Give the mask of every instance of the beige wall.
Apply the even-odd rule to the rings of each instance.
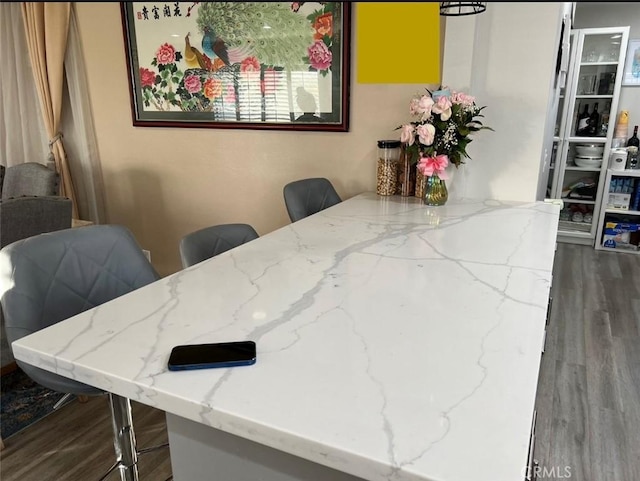
[[[375,187],[376,139],[399,138],[395,127],[408,120],[408,101],[413,94],[427,86],[414,84],[396,85],[358,84],[352,79],[351,98],[351,127],[348,133],[252,131],[244,130],[156,128],[133,127],[131,116],[119,3],[76,3],[77,10],[105,184],[108,222],[127,225],[133,231],[143,248],[151,251],[152,261],[161,274],[169,274],[180,269],[178,246],[180,238],[188,232],[213,224],[239,222],[251,223],[261,235],[289,223],[282,196],[282,188],[289,181],[305,177],[322,176],[329,178],[344,199]],[[352,49],[352,66],[357,50],[355,44]]]
[[[350,133],[292,132],[210,129],[147,128],[132,126],[120,13],[118,3],[76,3],[90,89],[90,94],[106,188],[108,222],[125,224],[133,231],[143,248],[151,250],[152,261],[162,275],[179,270],[178,242],[184,234],[215,223],[242,222],[252,224],[261,235],[289,223],[282,197],[282,187],[291,180],[316,176],[328,177],[344,199],[375,188],[376,139],[399,138],[393,128],[408,120],[408,100],[426,84],[358,84],[352,68]],[[535,199],[548,97],[557,38],[559,4],[518,2],[504,3],[491,2],[487,12],[473,18],[449,18],[444,49],[444,82],[459,90],[467,90],[486,106],[486,122],[497,132],[481,132],[469,148],[473,161],[453,178],[455,197],[491,197],[499,199],[531,201]],[[352,42],[352,65],[356,65],[357,41]],[[381,65],[391,65],[388,59],[381,59]],[[353,14],[357,19],[357,2]]]
[[[461,171],[457,172],[453,188],[460,198],[491,198],[503,200],[534,201],[537,195],[545,127],[559,38],[562,3],[504,2],[489,2],[485,13],[473,16],[454,18],[448,20],[445,43],[443,83],[456,86],[461,90],[467,90],[476,97],[479,105],[486,105],[484,123],[493,128],[496,132],[480,132],[467,149],[472,158]]]

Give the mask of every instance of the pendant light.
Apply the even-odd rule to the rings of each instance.
[[[440,2],[440,15],[445,16],[462,16],[478,14],[484,12],[486,9],[486,2]]]

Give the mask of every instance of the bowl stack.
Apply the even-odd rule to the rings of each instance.
[[[604,149],[604,145],[600,144],[577,144],[575,147],[576,154],[574,157],[575,164],[580,167],[591,168],[600,168],[602,161]]]

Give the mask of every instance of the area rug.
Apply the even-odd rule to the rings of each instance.
[[[23,371],[19,369],[1,376],[0,397],[0,432],[3,440],[27,427],[53,412],[53,405],[62,398],[64,394],[50,390],[32,381]]]

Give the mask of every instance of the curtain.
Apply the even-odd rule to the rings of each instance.
[[[104,185],[96,138],[83,53],[81,46],[80,36],[74,3],[71,10],[67,49],[64,64],[66,81],[64,91],[62,125],[68,161],[74,183],[80,218],[98,224],[106,222],[104,195]]]
[[[48,149],[47,145],[48,139],[41,112],[26,43],[20,2],[2,2],[0,6],[0,66],[0,105],[0,164],[7,167],[26,162],[36,162],[46,165]]]
[[[70,2],[53,2],[37,3],[22,3],[22,11],[26,34],[28,51],[31,62],[45,125],[49,139],[49,149],[61,178],[61,194],[70,198],[73,204],[73,217],[78,219],[77,201],[60,129],[61,121],[63,90],[64,59],[66,50],[70,13]]]

